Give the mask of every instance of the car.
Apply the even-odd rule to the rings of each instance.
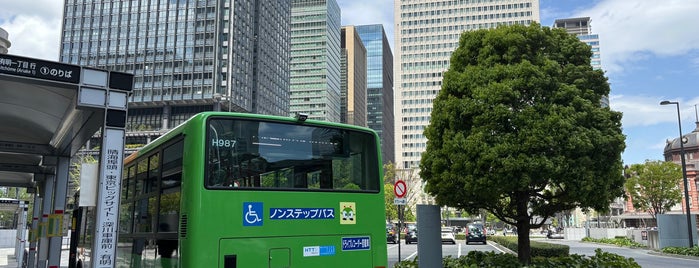
[[[472,242],[481,242],[482,244],[486,244],[487,238],[486,230],[485,229],[482,224],[470,224],[467,226],[466,233],[466,244],[468,244]]]
[[[398,233],[396,228],[391,224],[387,224],[386,227],[386,231],[387,243],[391,243],[394,244],[398,243]]]
[[[406,232],[405,239],[405,244],[417,243],[418,241],[417,228],[413,228],[415,229],[410,229]]]
[[[496,232],[495,229],[491,228],[488,228],[487,231],[487,235],[495,235]]]
[[[454,244],[456,244],[456,240],[455,236],[451,227],[443,227],[441,230],[441,241],[442,243],[447,242]]]

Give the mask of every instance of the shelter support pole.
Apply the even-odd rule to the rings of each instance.
[[[50,223],[48,227],[49,248],[48,267],[51,268],[56,268],[60,267],[60,260],[62,248],[63,232],[63,226],[64,214],[66,203],[68,179],[69,175],[70,159],[69,157],[57,157],[57,166],[55,180],[55,188],[53,202],[53,212],[49,217]]]
[[[34,207],[32,212],[33,218],[32,216],[31,231],[29,237],[29,248],[28,255],[27,267],[36,267],[36,255],[38,232],[38,227],[39,221],[41,214],[40,204],[42,204],[42,197],[38,193],[34,193]]]
[[[52,208],[53,195],[55,183],[55,175],[50,175],[46,177],[43,183],[44,185],[42,195],[42,202],[41,213],[42,215],[40,220],[38,229],[39,233],[37,234],[39,238],[37,268],[47,268],[46,264],[48,259],[49,251],[49,240],[47,236],[48,218]]]
[[[18,267],[22,267],[22,262],[26,256],[25,255],[26,234],[27,220],[27,212],[28,206],[26,201],[20,201],[18,210],[17,229],[17,236],[16,245],[15,256],[18,261]]]

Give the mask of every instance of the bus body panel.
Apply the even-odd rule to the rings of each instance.
[[[378,171],[381,180],[376,193],[343,192],[263,190],[248,189],[240,190],[210,189],[206,187],[206,155],[208,119],[214,117],[294,123],[294,118],[288,118],[219,112],[208,112],[195,115],[187,121],[145,147],[128,161],[146,156],[162,148],[166,144],[184,136],[181,175],[181,191],[179,195],[180,210],[178,216],[177,237],[178,249],[171,260],[155,254],[152,260],[136,263],[130,262],[122,267],[139,267],[140,263],[155,267],[224,267],[226,257],[234,255],[239,267],[257,267],[263,262],[271,265],[266,267],[322,267],[330,265],[341,267],[385,267],[387,263],[386,245],[384,241],[385,206],[383,194],[382,167]],[[376,144],[380,144],[378,136],[368,128],[308,120],[306,124],[368,132],[373,134]],[[250,204],[254,204],[260,220],[259,224],[244,223]],[[121,260],[143,258],[132,254],[125,248],[117,253]],[[307,215],[323,209],[332,209],[333,218]],[[352,205],[354,214],[343,217],[343,206]],[[281,219],[278,213],[286,212],[290,209],[294,218]],[[377,165],[381,165],[380,151],[377,147],[373,153],[377,154]],[[366,243],[356,248],[347,245],[358,241]],[[150,250],[157,247],[158,239],[146,243],[151,245]],[[289,266],[284,266],[287,262],[282,260],[288,256]],[[169,216],[166,222],[172,222]],[[133,242],[124,245],[132,246]]]
[[[182,257],[183,267],[213,267],[224,262],[225,255],[236,255],[239,267],[252,267],[244,263],[260,263],[268,261],[268,256],[260,253],[269,251],[276,248],[289,248],[292,267],[323,267],[314,264],[318,262],[334,263],[338,267],[375,267],[387,263],[386,246],[384,239],[385,231],[383,226],[378,224],[385,220],[383,213],[374,213],[375,208],[383,208],[385,204],[370,196],[350,197],[341,193],[330,193],[311,195],[301,192],[248,192],[212,191],[203,197],[204,201],[191,203],[210,204],[193,210],[198,216],[188,218],[187,239],[182,241],[183,250]],[[252,218],[246,219],[246,208],[243,203],[259,203],[262,207],[260,226],[245,226],[249,222],[253,222]],[[302,255],[308,247],[333,247],[335,254],[314,258]],[[349,248],[343,250],[343,237],[346,244],[351,242],[350,238],[368,238],[368,248]],[[354,204],[356,213],[353,219],[344,219],[339,207],[341,203]],[[333,208],[335,214],[333,219],[311,219],[316,208],[320,214],[324,208]],[[280,209],[297,209],[285,219],[270,219],[276,213],[281,213]],[[360,265],[356,262],[344,263],[360,256],[366,259],[368,265]],[[239,241],[243,244],[238,244],[224,241]],[[356,223],[352,224],[341,224],[340,221]],[[221,241],[219,246],[211,241]],[[215,215],[215,217],[203,217],[203,215]],[[270,193],[276,197],[270,198]],[[237,194],[235,198],[228,197]]]
[[[224,267],[225,257],[235,256],[237,267],[272,267],[276,268],[297,267],[326,267],[331,262],[335,268],[373,267],[373,258],[371,248],[365,249],[343,250],[341,242],[343,238],[362,237],[370,237],[370,234],[355,234],[344,236],[299,236],[262,238],[258,237],[246,238],[222,239],[220,243],[220,256],[218,267]],[[382,236],[375,239],[383,241]],[[371,236],[372,241],[376,238]],[[287,245],[295,245],[290,247]]]

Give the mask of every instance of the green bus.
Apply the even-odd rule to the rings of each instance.
[[[310,120],[303,117],[282,117],[243,113],[205,112],[196,115],[125,159],[122,184],[116,267],[219,267],[223,268],[246,267],[386,267],[385,218],[382,169],[378,134],[370,129],[351,125]]]

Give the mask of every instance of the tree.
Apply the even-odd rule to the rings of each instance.
[[[398,211],[397,207],[394,203],[395,194],[394,193],[394,188],[393,184],[389,183],[385,183],[384,188],[385,206],[386,214],[386,218],[387,222],[393,222],[393,219],[398,219]]]
[[[517,226],[519,260],[526,264],[530,263],[529,229],[538,228],[557,212],[578,207],[606,211],[613,198],[623,196],[623,183],[621,154],[625,147],[625,138],[621,129],[621,113],[600,106],[600,100],[609,93],[609,83],[601,70],[593,70],[590,64],[591,51],[589,47],[561,29],[551,29],[535,23],[528,25],[501,26],[495,29],[466,32],[461,36],[459,46],[452,54],[449,70],[444,74],[442,87],[434,101],[429,125],[425,131],[427,146],[420,163],[420,175],[426,182],[426,191],[434,196],[438,204],[461,208],[473,214],[484,208],[505,223]]]
[[[681,166],[672,162],[647,160],[644,164],[634,164],[625,172],[628,176],[625,184],[625,188],[627,193],[627,198],[630,198],[635,209],[642,211],[647,211],[653,218],[657,220],[657,214],[663,214],[676,204],[682,202],[682,194],[680,186],[682,179],[682,173]]]

